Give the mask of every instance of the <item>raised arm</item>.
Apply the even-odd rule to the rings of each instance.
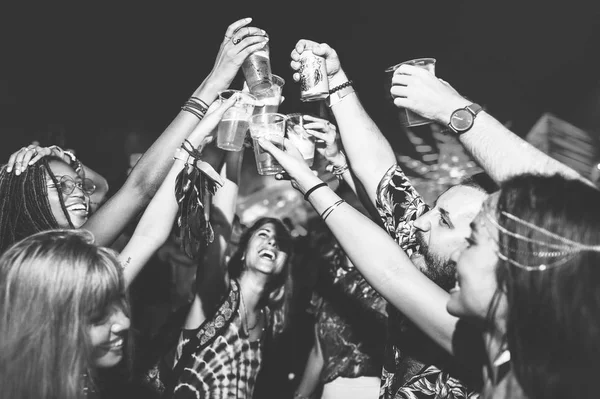
[[[188,159],[188,154],[182,149],[174,153],[174,163],[164,181],[142,216],[131,239],[120,254],[119,259],[124,267],[124,275],[127,287],[129,285],[156,251],[166,242],[174,224],[178,209],[178,205],[174,194],[177,176],[185,166],[187,162],[194,162],[193,158]],[[195,148],[200,147],[215,129],[223,114],[236,100],[233,97],[222,104],[213,107],[187,138],[188,143]],[[212,177],[220,180],[215,171]],[[210,171],[204,163],[200,166]]]
[[[316,151],[323,156],[329,163],[327,170],[335,175],[339,179],[344,181],[356,195],[358,195],[355,181],[350,169],[345,155],[338,145],[338,136],[336,126],[325,119],[319,118],[309,115],[304,115],[304,128],[310,134],[316,138]]]
[[[569,178],[578,179],[593,185],[574,170],[539,150],[512,132],[484,110],[477,114],[471,129],[457,136],[465,148],[495,181],[500,183],[516,175],[527,173],[550,175],[559,174]],[[462,96],[446,82],[436,77],[428,71],[411,65],[402,65],[396,71],[393,78],[391,92],[396,106],[406,108],[448,127],[451,114],[456,110],[473,103]]]
[[[94,233],[98,245],[109,246],[136,215],[145,208],[156,192],[173,164],[173,153],[198,124],[198,118],[195,113],[182,110],[161,135],[144,154],[132,171],[121,189],[102,206],[83,226]],[[219,49],[214,67],[208,76],[192,94],[197,104],[210,105],[215,99],[219,91],[228,88],[245,58],[251,53],[262,47],[268,40],[264,31],[258,28],[246,27],[252,20],[247,18],[235,22],[229,26]]]
[[[447,351],[452,352],[452,340],[458,319],[450,315],[446,310],[446,304],[450,296],[418,270],[398,244],[381,228],[354,208],[342,201],[339,196],[325,185],[311,192],[308,199],[313,207],[322,217],[354,265],[361,273],[367,282],[391,304],[408,317],[424,332]],[[311,188],[322,182],[305,164],[297,150],[286,140],[286,153],[263,139],[260,144],[268,151],[273,154],[293,180],[291,184],[304,194]]]
[[[350,91],[340,101],[332,100],[331,109],[335,117],[350,167],[365,189],[373,205],[376,199],[376,189],[379,182],[387,170],[396,163],[395,155],[391,146],[378,127],[365,110],[353,89],[341,89]],[[319,44],[312,41],[303,39],[298,42],[291,54],[291,66],[296,72],[300,67],[300,57],[303,51],[311,49],[315,54],[325,57],[330,89],[347,82],[348,78],[342,69],[336,51],[325,43]],[[297,71],[293,76],[295,81],[300,80]]]

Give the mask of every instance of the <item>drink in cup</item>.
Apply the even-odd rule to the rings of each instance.
[[[431,73],[435,74],[435,67],[436,59],[432,58],[420,58],[403,62],[388,68],[384,71],[386,75],[385,80],[386,99],[387,97],[390,102],[394,102],[390,92],[392,85],[392,80],[394,73],[398,67],[404,64],[408,64],[429,70]],[[428,124],[434,122],[404,108],[398,108],[398,115],[401,126],[410,127]]]
[[[271,70],[269,46],[267,42],[263,48],[250,54],[243,62],[241,68],[247,84],[248,88],[253,88],[257,91],[268,88],[272,80],[272,72]]]
[[[327,72],[324,58],[316,55],[311,50],[304,50],[300,57],[300,66],[299,70],[301,90],[301,100],[306,102],[322,100],[328,97],[329,91]]]
[[[271,141],[277,147],[284,150],[284,146],[283,142],[284,138],[287,116],[277,113],[263,113],[261,114],[253,115],[250,120],[250,131],[253,142],[254,152],[258,174],[263,175],[272,175],[283,172],[283,168],[281,166],[272,155],[262,148],[258,142],[259,137]]]
[[[288,117],[286,131],[287,137],[300,152],[308,165],[308,166],[312,166],[314,162],[315,144],[315,138],[306,131],[304,127],[304,118],[302,114],[299,113],[287,114]]]
[[[277,113],[279,105],[281,101],[282,91],[285,81],[284,79],[277,75],[272,75],[272,80],[266,88],[264,83],[260,83],[250,88],[250,92],[264,105],[260,107],[255,107],[254,112],[255,114],[260,113]],[[256,89],[258,85],[260,89]]]
[[[240,96],[237,102],[233,105],[224,113],[223,117],[219,123],[217,129],[217,147],[229,151],[240,151],[243,147],[244,139],[249,126],[249,119],[252,115],[256,102],[256,97],[249,93],[236,90],[225,90],[219,93],[219,101],[224,101],[234,95]]]

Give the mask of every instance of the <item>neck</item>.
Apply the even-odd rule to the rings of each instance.
[[[493,364],[499,354],[505,349],[504,345],[505,343],[506,331],[505,324],[504,320],[500,320],[495,322],[494,330],[489,329],[484,332],[484,340],[486,348],[488,359],[490,364]]]
[[[248,311],[255,312],[258,310],[260,301],[263,297],[265,291],[265,287],[267,283],[267,277],[266,275],[249,272],[245,272],[239,277],[241,294]]]

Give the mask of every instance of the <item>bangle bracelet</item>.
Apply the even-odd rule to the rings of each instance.
[[[322,187],[328,186],[327,185],[327,183],[323,182],[314,186],[307,191],[304,195],[304,199],[307,201],[310,194],[311,194],[316,190]]]
[[[320,215],[324,222],[330,214],[341,204],[346,201],[342,200],[344,199],[341,199],[339,200],[329,207]]]
[[[197,97],[192,96],[191,98],[190,96],[190,100],[194,100],[200,103],[204,108],[208,109],[209,107],[209,105],[204,101]]]

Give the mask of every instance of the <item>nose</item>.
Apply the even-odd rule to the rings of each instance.
[[[83,198],[85,197],[85,192],[84,194],[82,183],[76,183],[74,186],[73,192],[69,195],[78,197]]]
[[[119,333],[126,330],[130,329],[130,320],[121,309],[116,309],[111,318],[111,332],[115,333]]]
[[[429,211],[417,218],[413,223],[414,227],[422,231],[429,231],[431,228],[431,223],[430,219],[432,211]]]
[[[268,240],[268,244],[275,248],[278,248],[277,241],[275,236],[271,236]]]

